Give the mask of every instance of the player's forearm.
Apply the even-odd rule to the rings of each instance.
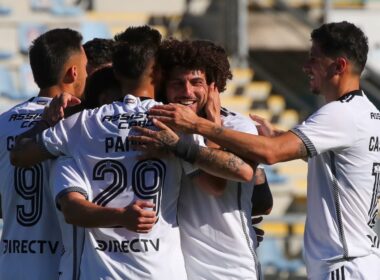
[[[95,204],[84,199],[76,199],[64,198],[60,200],[61,208],[67,223],[83,227],[110,227],[118,225],[123,209],[117,208],[111,208],[99,206]]]
[[[20,167],[29,167],[51,157],[51,156],[47,151],[43,150],[36,140],[36,136],[46,129],[48,128],[45,121],[40,121],[31,129],[19,135],[16,140],[15,147],[11,150],[10,154],[10,158],[11,164]]]
[[[215,176],[231,180],[238,181],[251,181],[254,175],[254,171],[250,165],[246,163],[240,158],[229,152],[205,147],[199,147],[199,151],[195,163],[198,166],[203,170]]]
[[[255,162],[269,164],[273,164],[280,161],[288,160],[298,158],[296,152],[297,148],[294,143],[290,143],[283,136],[289,133],[286,133],[277,137],[269,137],[259,136],[224,128],[204,119],[199,118],[197,121],[195,133],[199,134],[209,139],[239,156],[250,161]]]

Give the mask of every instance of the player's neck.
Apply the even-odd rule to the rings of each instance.
[[[67,92],[59,86],[50,86],[52,87],[43,88],[45,89],[40,89],[38,96],[42,97],[46,97],[53,98],[58,95],[62,93],[63,92]],[[70,93],[69,91],[68,93]]]
[[[327,94],[325,94],[326,103],[337,100],[348,93],[360,89],[360,78],[356,76],[345,76],[339,80]]]
[[[126,83],[122,83],[122,92],[124,96],[128,94],[135,95],[133,96],[139,97],[143,97],[155,99],[154,89],[153,85],[150,83],[144,82],[132,83],[124,82]]]

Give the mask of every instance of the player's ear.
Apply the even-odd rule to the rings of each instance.
[[[348,64],[347,66],[348,62],[347,59],[343,57],[340,57],[336,58],[335,74],[341,74],[346,71]]]
[[[78,75],[78,70],[76,65],[71,65],[68,69],[67,67],[65,74],[64,72],[64,77],[63,79],[64,83],[72,83],[77,79]]]

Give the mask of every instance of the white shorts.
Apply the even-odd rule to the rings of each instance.
[[[364,257],[353,258],[355,259],[348,261],[341,262],[341,266],[330,272],[320,275],[316,278],[307,278],[313,280],[371,280],[380,280],[380,255],[372,254]]]

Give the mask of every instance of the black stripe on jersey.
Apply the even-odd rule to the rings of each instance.
[[[340,201],[339,199],[340,195],[338,185],[338,180],[336,176],[337,174],[336,170],[335,155],[333,152],[329,152],[331,163],[330,161],[332,176],[331,181],[332,179],[333,193],[333,197],[335,205],[336,211],[339,238],[342,244],[343,250],[343,257],[344,259],[348,259],[348,248],[344,232],[342,217]]]
[[[315,147],[311,141],[301,130],[297,128],[294,128],[289,131],[291,132],[298,136],[305,145],[309,157],[312,157],[317,155],[317,151]]]
[[[226,108],[225,107],[221,107],[220,113],[222,116],[227,117],[229,115],[236,116],[236,113],[230,111]]]
[[[241,201],[242,191],[242,184],[240,181],[238,184],[237,195],[237,199],[239,212],[240,220],[245,239],[246,239],[247,244],[252,256],[254,263],[256,272],[256,276],[257,280],[261,280],[261,266],[255,251],[252,247],[249,241],[250,239],[249,235],[247,231],[246,225],[244,222],[244,217],[242,209]]]
[[[331,280],[345,280],[345,277],[344,266],[341,267],[331,272],[330,275]]]
[[[361,90],[354,90],[356,91],[352,91],[340,97],[338,100],[343,103],[347,103],[354,99],[355,96],[363,96],[363,94]]]

